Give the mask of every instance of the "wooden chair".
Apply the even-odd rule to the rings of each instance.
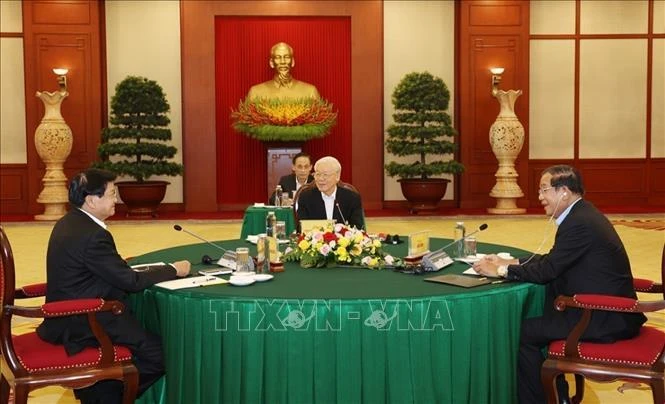
[[[613,343],[592,343],[579,341],[589,323],[593,310],[601,310],[623,312],[653,312],[665,309],[665,295],[663,289],[663,280],[665,280],[665,245],[661,263],[661,282],[657,283],[649,280],[637,278],[633,282],[637,292],[660,293],[664,299],[648,302],[613,296],[591,295],[559,296],[555,302],[556,309],[562,311],[569,307],[583,309],[582,318],[566,339],[552,342],[549,347],[548,357],[542,366],[541,379],[550,404],[556,404],[558,400],[555,381],[558,374],[575,373],[575,396],[571,399],[573,403],[581,403],[584,395],[584,378],[600,382],[610,382],[618,380],[636,383],[645,383],[651,387],[654,404],[665,404],[665,333],[656,327],[645,325],[641,328],[639,335],[631,339],[618,341]]]
[[[96,319],[96,313],[106,311],[120,314],[124,309],[123,304],[117,301],[106,301],[102,299],[80,299],[45,303],[36,307],[23,307],[14,305],[14,298],[28,298],[44,296],[46,292],[46,283],[31,285],[15,290],[15,271],[13,255],[10,244],[4,231],[0,225],[0,298],[2,306],[0,337],[0,362],[1,370],[0,391],[0,403],[8,403],[10,387],[14,389],[15,404],[26,404],[29,391],[50,385],[59,385],[70,388],[84,388],[104,379],[116,379],[124,382],[123,404],[134,403],[138,384],[138,371],[133,364],[130,350],[122,346],[114,346]],[[13,315],[35,318],[54,318],[86,314],[92,330],[101,348],[86,348],[79,353],[72,356],[67,355],[63,346],[51,344],[40,339],[36,332],[28,333],[16,336],[11,335],[11,321]]]
[[[302,193],[314,189],[316,186],[315,180],[302,186],[296,192],[294,196],[293,203],[292,207],[293,207],[296,229],[300,230],[300,221],[298,217],[297,210],[297,203]],[[356,187],[349,183],[339,181],[337,184],[338,187],[344,188],[359,194],[359,192]]]

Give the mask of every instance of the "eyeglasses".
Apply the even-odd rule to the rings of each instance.
[[[541,195],[542,195],[547,191],[554,188],[555,187],[548,187],[546,188],[541,188],[538,190],[538,194]]]
[[[315,171],[314,176],[316,179],[322,179],[324,180],[329,178],[335,175],[335,173],[333,172],[316,172]]]

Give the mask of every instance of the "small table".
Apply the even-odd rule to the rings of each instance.
[[[269,211],[274,211],[278,221],[284,221],[286,225],[286,231],[288,235],[295,230],[295,219],[292,207],[258,206],[251,206],[246,209],[243,221],[240,237],[243,241],[247,236],[260,234],[266,232],[266,218]]]

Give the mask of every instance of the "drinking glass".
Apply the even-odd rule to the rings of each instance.
[[[477,253],[477,241],[475,237],[466,237],[464,241],[464,247],[466,256],[475,256]]]
[[[281,199],[283,208],[285,206],[287,207],[292,205],[292,201],[291,201],[289,192],[282,192]]]
[[[236,264],[236,275],[245,275],[250,273],[249,258],[249,249],[246,247],[237,247],[236,250],[237,259]]]
[[[286,225],[285,221],[277,221],[275,224],[274,232],[274,236],[280,241],[282,240],[286,240]]]

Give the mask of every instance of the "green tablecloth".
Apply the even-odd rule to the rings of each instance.
[[[274,211],[278,221],[285,221],[287,234],[289,234],[295,230],[295,221],[292,207],[261,207],[250,206],[246,210],[244,215],[240,238],[242,241],[249,235],[255,235],[267,232],[266,231],[266,217],[269,211]]]
[[[423,281],[423,276],[356,268],[304,269],[288,263],[285,272],[276,274],[274,280],[245,287],[219,285],[174,291],[153,287],[133,297],[134,311],[148,329],[162,335],[168,375],[150,389],[139,401],[145,403],[256,403],[376,403],[380,402],[449,403],[513,403],[516,399],[515,373],[521,319],[541,314],[545,288],[539,285],[508,283],[466,289]],[[159,251],[136,258],[133,263],[189,259],[196,263],[201,255],[209,252],[205,243]],[[519,256],[522,251],[490,244],[479,244],[479,252],[508,252]],[[468,265],[456,263],[439,273],[461,273]],[[386,246],[398,256],[405,256],[406,246]],[[220,243],[229,249],[246,244],[240,240]],[[442,246],[447,240],[434,240],[432,247]],[[195,265],[194,270],[202,269],[204,265]]]

